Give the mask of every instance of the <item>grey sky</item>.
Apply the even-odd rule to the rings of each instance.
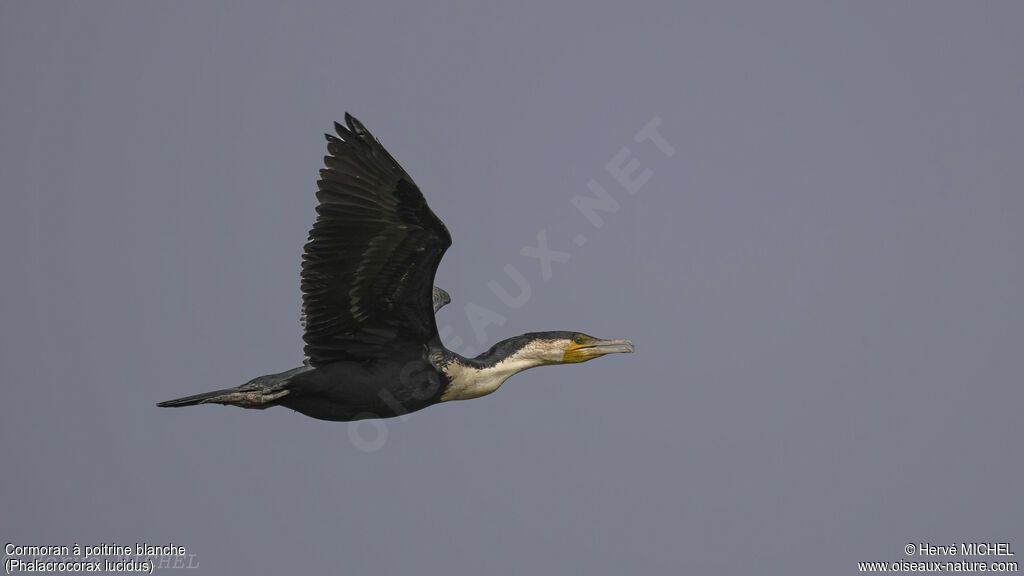
[[[1023,6],[1015,3],[578,3],[344,5],[336,2],[272,3],[0,3],[0,377],[5,397],[0,406],[0,541],[19,544],[178,543],[197,555],[197,574],[477,574],[648,573],[853,574],[858,561],[902,559],[907,542],[1007,541],[1024,551],[1022,477],[1024,169]],[[363,121],[411,173],[454,237],[436,280],[454,299],[438,316],[448,336],[478,350],[518,332],[563,329],[635,341],[637,354],[522,373],[483,399],[438,406],[376,426],[314,421],[280,407],[261,412],[222,407],[158,410],[154,402],[242,382],[301,363],[298,273],[324,147],[322,135],[347,110]],[[573,203],[593,179],[619,204],[598,229]],[[632,196],[605,168],[616,158],[652,175]],[[508,264],[530,285],[530,296],[513,309],[487,285],[492,280],[516,295]],[[543,233],[550,249],[569,254],[544,274],[538,260],[522,253]],[[656,117],[674,155],[633,136]],[[478,341],[466,308],[504,317]]]

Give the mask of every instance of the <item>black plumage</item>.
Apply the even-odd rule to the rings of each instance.
[[[341,360],[362,360],[392,355],[396,346],[419,347],[436,336],[432,289],[437,266],[451,242],[450,233],[429,207],[412,179],[361,123],[346,113],[347,128],[335,123],[338,137],[327,135],[329,155],[324,157],[325,167],[320,173],[317,216],[303,254],[302,286],[305,317],[305,351],[312,367],[322,366]]]
[[[240,386],[159,403],[163,407],[218,403],[258,409],[280,404],[316,418],[342,421],[401,415],[442,401],[473,398],[492,392],[512,374],[537,365],[580,362],[611,352],[632,352],[629,341],[603,341],[580,333],[550,332],[528,334],[502,341],[477,358],[467,359],[444,348],[439,339],[434,313],[451,300],[447,293],[433,285],[438,264],[452,241],[447,228],[431,210],[411,177],[357,119],[345,114],[346,127],[335,123],[336,135],[326,134],[328,151],[318,183],[316,218],[304,250],[301,277],[306,362],[303,366],[277,374],[262,376]]]

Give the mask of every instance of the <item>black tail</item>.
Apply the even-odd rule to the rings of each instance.
[[[162,407],[175,407],[190,406],[205,403],[215,403],[219,402],[224,403],[231,397],[230,395],[239,391],[238,388],[229,388],[190,396],[188,396],[158,403],[157,406]]]
[[[261,376],[237,387],[218,390],[157,403],[158,407],[174,407],[189,406],[207,403],[215,403],[250,408],[262,409],[276,404],[277,400],[289,394],[289,385],[292,377],[305,372],[313,370],[311,366],[304,365],[278,374]]]

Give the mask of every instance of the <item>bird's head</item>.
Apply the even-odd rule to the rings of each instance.
[[[611,353],[632,353],[635,349],[629,340],[603,340],[578,332],[535,332],[503,340],[487,351],[468,362],[456,362],[456,370],[449,367],[443,368],[450,377],[450,383],[441,400],[461,400],[479,397],[493,392],[507,379],[514,374],[537,366],[578,363]]]
[[[634,345],[628,340],[604,340],[579,332],[561,332],[544,332],[525,335],[531,340],[524,347],[524,353],[546,364],[560,364],[584,362],[611,353],[634,353]]]

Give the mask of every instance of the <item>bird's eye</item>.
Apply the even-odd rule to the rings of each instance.
[[[584,340],[584,338],[580,335],[576,335],[573,340],[575,344],[579,345],[583,344]]]

